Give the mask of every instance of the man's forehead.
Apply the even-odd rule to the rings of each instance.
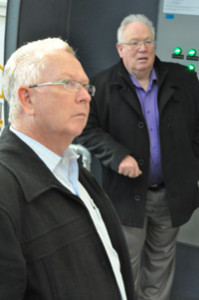
[[[129,23],[126,27],[123,32],[124,35],[134,34],[136,35],[144,32],[148,34],[152,34],[151,30],[148,25],[145,24],[141,22],[131,22],[133,23]]]
[[[61,51],[55,51],[49,54],[47,58],[47,72],[55,74],[56,80],[65,79],[72,79],[77,80],[83,82],[87,82],[88,80],[87,76],[79,60],[74,56],[72,54],[63,50]]]

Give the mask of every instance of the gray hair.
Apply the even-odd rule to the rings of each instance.
[[[144,15],[140,14],[131,14],[123,19],[120,25],[120,26],[117,31],[117,42],[120,43],[124,42],[123,37],[123,33],[127,25],[134,22],[140,22],[146,24],[150,29],[152,33],[153,37],[154,40],[155,38],[155,29],[152,22]]]
[[[46,38],[46,39],[30,42],[17,49],[10,57],[7,62],[4,69],[3,76],[3,90],[5,98],[9,104],[10,109],[9,112],[9,120],[11,123],[16,120],[21,109],[20,103],[18,99],[18,88],[21,86],[29,86],[37,83],[41,79],[42,75],[45,70],[47,61],[45,59],[48,54],[54,50],[58,50],[61,49],[75,56],[75,53],[71,46],[66,42],[59,38]]]

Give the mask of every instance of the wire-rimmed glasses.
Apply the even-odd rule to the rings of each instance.
[[[143,45],[147,48],[151,48],[154,44],[154,40],[152,39],[140,40],[135,39],[135,40],[130,41],[132,42],[124,42],[120,44],[125,45],[131,46],[133,49],[137,49],[139,48]]]
[[[95,94],[96,89],[95,86],[88,84],[84,84],[74,80],[59,80],[61,81],[49,82],[37,84],[31,85],[30,84],[29,88],[42,87],[42,86],[59,85],[63,85],[65,89],[65,90],[70,91],[75,91],[80,90],[81,86],[82,87],[88,92],[90,96],[94,96]]]

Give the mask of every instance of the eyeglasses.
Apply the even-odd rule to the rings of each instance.
[[[88,92],[90,96],[94,96],[95,94],[96,89],[95,86],[88,84],[83,84],[77,81],[73,80],[59,80],[61,81],[50,82],[38,84],[30,85],[29,88],[42,87],[42,86],[59,85],[63,85],[65,89],[65,90],[73,92],[74,91],[80,90],[81,86],[82,87]]]
[[[120,43],[122,44],[130,46],[135,49],[137,49],[141,47],[143,43],[145,47],[148,48],[152,47],[154,44],[154,40],[148,39],[145,40],[132,40],[131,42],[125,43]]]

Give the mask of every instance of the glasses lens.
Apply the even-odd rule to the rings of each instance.
[[[145,40],[144,43],[146,47],[148,47],[152,46],[153,42],[152,40]]]
[[[90,96],[94,96],[95,92],[95,86],[91,85],[88,85],[87,84],[83,85],[83,86],[90,95]]]
[[[96,95],[95,94],[95,90],[96,92],[95,86],[91,85],[89,85],[88,88],[88,93],[92,96]]]
[[[75,81],[71,80],[72,81],[66,81],[65,84],[65,88],[70,91],[74,91],[79,89],[80,87],[79,88],[79,83]]]
[[[65,81],[64,84],[65,89],[69,91],[75,91],[80,90],[81,86],[92,96],[94,96],[95,92],[95,87],[91,85],[87,84],[82,84],[74,80],[70,80],[72,81]]]
[[[154,41],[150,39],[145,40],[141,41],[143,40],[134,40],[128,43],[123,43],[127,45],[128,45],[133,48],[135,49],[139,48],[143,45],[148,48],[150,48],[153,44]]]

